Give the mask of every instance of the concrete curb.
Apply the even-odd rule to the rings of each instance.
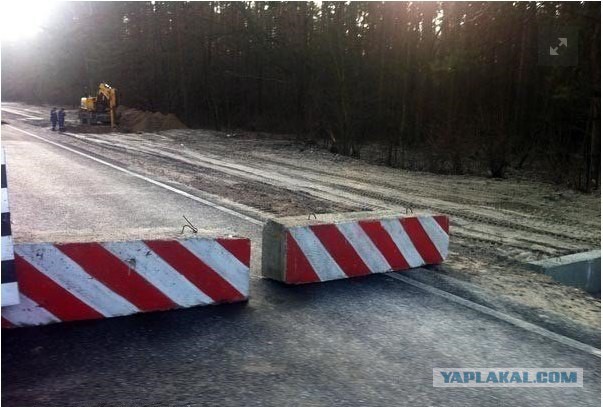
[[[262,276],[290,284],[318,282],[393,271],[399,271],[431,264],[439,264],[447,257],[449,241],[449,219],[443,215],[419,215],[407,216],[387,211],[379,212],[358,212],[343,214],[320,215],[314,219],[303,217],[278,218],[267,222],[263,231],[262,258]]]
[[[20,288],[20,304],[2,308],[2,327],[34,326],[69,321],[115,317],[145,312],[165,310],[228,302],[246,301],[249,294],[250,240],[242,238],[215,238],[196,237],[182,240],[158,240],[114,242],[16,244],[15,249],[15,269]]]
[[[579,288],[591,293],[601,293],[601,250],[593,250],[591,251],[578,253],[560,257],[546,259],[529,263],[530,268],[552,277],[555,280],[563,284]]]

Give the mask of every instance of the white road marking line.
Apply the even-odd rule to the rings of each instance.
[[[2,236],[1,239],[1,258],[3,261],[6,260],[10,260],[14,259],[13,248],[13,242],[11,234],[6,236]]]
[[[132,176],[146,181],[150,183],[193,200],[221,211],[245,220],[256,225],[263,225],[263,221],[253,218],[228,208],[206,200],[153,179],[123,168],[87,154],[53,141],[48,140],[45,138],[34,134],[11,125],[4,125],[18,131],[36,138],[45,142],[74,153],[92,160]]]
[[[309,227],[295,227],[288,230],[291,235],[297,243],[301,250],[320,279],[322,281],[345,278],[348,276],[342,270]]]
[[[29,244],[17,245],[15,249],[16,253],[32,265],[40,272],[45,275],[70,293],[94,309],[105,317],[125,315],[140,312],[138,308],[87,273],[76,263],[53,245],[45,243],[46,244]]]
[[[218,274],[238,291],[245,296],[249,296],[249,268],[239,260],[220,244],[214,240],[204,239],[189,239],[178,242]]]
[[[3,107],[2,106],[2,111],[6,111],[6,112],[22,116],[28,119],[42,120],[41,119],[41,118],[29,115],[23,113],[9,108]]]
[[[415,247],[407,233],[403,227],[399,219],[385,219],[380,222],[383,227],[391,237],[398,249],[402,254],[411,268],[414,268],[425,264],[425,262],[420,254]]]
[[[401,281],[423,290],[474,310],[493,317],[533,333],[540,335],[557,342],[596,356],[601,357],[601,350],[595,347],[589,345],[553,332],[533,324],[492,309],[457,296],[399,274],[391,273],[387,273],[387,277]]]
[[[393,269],[391,267],[383,255],[366,234],[356,221],[352,223],[344,223],[336,225],[337,229],[342,233],[360,257],[368,267],[372,273],[380,273]]]
[[[6,318],[11,323],[16,326],[26,325],[43,325],[52,323],[61,322],[57,317],[44,308],[40,306],[34,301],[22,294],[19,294],[20,302],[19,304],[8,307],[2,309],[2,317]]]
[[[127,264],[132,264],[135,271],[169,298],[175,303],[183,307],[187,307],[204,304],[210,304],[214,302],[211,298],[200,290],[181,274],[149,248],[144,242],[138,241],[131,241],[127,242],[116,242],[102,243],[103,247]]]
[[[446,259],[448,252],[448,246],[449,236],[442,228],[436,220],[431,216],[419,216],[418,219],[421,224],[423,228],[438,251],[443,259]]]

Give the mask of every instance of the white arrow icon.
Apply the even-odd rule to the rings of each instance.
[[[557,56],[559,55],[558,51],[559,47],[564,46],[567,48],[567,38],[563,37],[565,38],[558,38],[559,42],[559,46],[552,48],[554,47],[550,47],[549,50],[549,54],[553,56]]]

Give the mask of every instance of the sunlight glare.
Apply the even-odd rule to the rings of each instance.
[[[0,40],[5,41],[14,41],[32,37],[41,32],[43,27],[52,13],[51,12],[57,4],[55,1],[27,1],[10,0],[6,1],[2,1],[0,7]]]

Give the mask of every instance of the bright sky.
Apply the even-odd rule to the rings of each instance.
[[[53,1],[10,0],[5,0],[0,2],[0,41],[15,41],[30,38],[41,32],[42,28],[52,13],[50,12],[57,6],[57,2]]]

